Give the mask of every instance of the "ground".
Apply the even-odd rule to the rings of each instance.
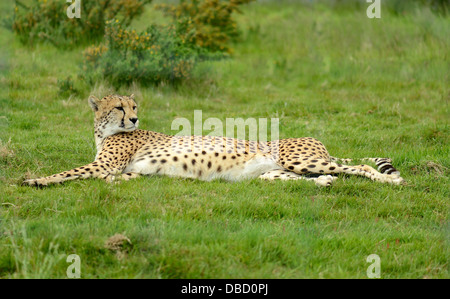
[[[58,95],[57,79],[78,74],[82,49],[58,50],[49,45],[39,45],[32,49],[23,47],[2,27],[0,118],[0,278],[65,278],[69,255],[76,254],[81,258],[81,278],[367,278],[368,256],[377,253],[381,262],[381,278],[448,278],[449,129],[448,120],[449,18],[436,16],[426,10],[402,14],[383,11],[382,19],[368,19],[364,10],[334,9],[326,5],[308,6],[291,3],[264,2],[249,4],[238,17],[243,39],[234,45],[233,59],[205,63],[198,69],[195,77],[176,88],[169,85],[143,88],[136,86],[121,88],[118,93],[135,94],[139,104],[140,128],[172,134],[171,123],[177,116],[193,120],[194,110],[202,110],[203,118],[276,117],[280,118],[280,138],[312,136],[322,141],[333,156],[347,158],[390,157],[408,184],[404,186],[379,184],[362,177],[342,177],[330,188],[319,189],[309,181],[265,181],[253,180],[235,183],[220,181],[209,182],[163,177],[143,177],[116,185],[97,180],[76,181],[43,189],[19,186],[23,178],[54,174],[91,162],[95,156],[92,113],[86,102],[89,94],[104,95],[113,89],[102,81],[94,87],[85,86],[77,96]],[[118,233],[128,242],[119,253],[104,244]],[[135,23],[139,27],[154,16],[155,12],[150,10]]]

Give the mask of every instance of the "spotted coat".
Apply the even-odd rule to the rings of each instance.
[[[226,137],[200,136],[173,136],[151,131],[137,129],[139,124],[137,113],[137,106],[133,96],[110,95],[100,99],[90,96],[89,103],[95,115],[94,130],[97,152],[95,159],[92,163],[53,175],[45,177],[25,180],[23,184],[42,186],[74,179],[99,178],[110,182],[118,178],[127,180],[142,175],[164,175],[205,180],[222,179],[232,181],[255,178],[270,180],[296,180],[301,179],[312,180],[319,186],[329,186],[337,177],[333,175],[343,173],[365,176],[375,181],[400,184],[403,180],[388,158],[366,158],[362,159],[377,164],[379,171],[367,165],[345,165],[338,159],[331,156],[321,142],[311,137],[284,139],[266,142],[247,141]],[[341,159],[347,164],[352,159]]]

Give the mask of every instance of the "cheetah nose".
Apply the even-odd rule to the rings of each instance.
[[[138,118],[131,118],[129,119],[133,124],[137,124],[136,123],[138,120]]]

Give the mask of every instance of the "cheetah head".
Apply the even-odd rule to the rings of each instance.
[[[105,137],[122,132],[130,132],[137,129],[139,122],[137,116],[137,105],[134,99],[134,95],[133,94],[129,96],[111,95],[99,99],[92,95],[90,96],[88,101],[95,114],[95,118],[94,122],[96,131]]]

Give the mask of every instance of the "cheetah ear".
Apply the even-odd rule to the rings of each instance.
[[[129,97],[130,99],[135,100],[135,95],[133,94],[132,93]]]
[[[100,101],[98,98],[92,95],[91,95],[88,100],[89,104],[94,112],[97,111],[98,111],[98,105]]]

